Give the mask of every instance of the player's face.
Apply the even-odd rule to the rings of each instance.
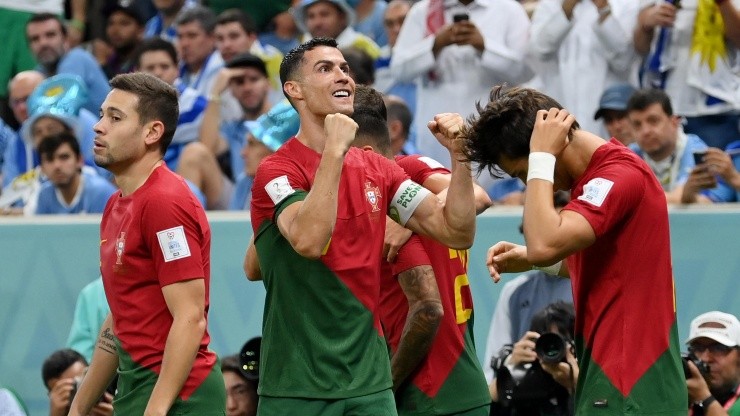
[[[83,162],[82,158],[76,155],[71,147],[68,143],[62,143],[51,156],[47,155],[43,155],[41,159],[41,167],[42,171],[57,188],[65,188],[72,184],[82,168]]]
[[[678,137],[679,121],[678,117],[667,115],[659,103],[654,103],[643,110],[634,110],[629,112],[629,117],[637,143],[642,150],[654,160],[660,161],[669,156],[673,153]]]
[[[233,95],[239,102],[247,114],[257,113],[261,112],[268,94],[270,86],[268,78],[261,72],[254,68],[244,68],[244,75],[232,78],[229,83]]]
[[[227,400],[226,404],[227,416],[252,416],[256,415],[257,399],[256,394],[246,381],[236,374],[231,371],[224,371],[223,374],[225,387],[227,394]]]
[[[145,138],[151,127],[151,122],[141,125],[139,115],[136,109],[139,99],[135,94],[117,89],[113,89],[108,95],[101,107],[100,121],[93,127],[96,134],[94,145],[94,160],[97,165],[116,173],[142,158],[146,151]]]
[[[342,54],[337,48],[321,46],[306,52],[302,64],[300,86],[307,108],[316,116],[323,117],[329,114],[338,113],[349,115],[353,114],[353,106],[355,83],[349,75],[349,67]]]
[[[144,72],[150,73],[170,85],[174,85],[175,81],[179,75],[179,72],[176,64],[167,52],[160,50],[155,51],[149,51],[142,54],[139,60],[139,69]]]
[[[524,157],[512,159],[502,155],[498,165],[498,167],[512,177],[519,178],[525,185],[527,181],[528,165],[529,165],[528,157]],[[573,182],[561,166],[556,161],[553,189],[554,191],[563,190],[569,190]]]
[[[305,25],[312,37],[322,37],[337,38],[347,26],[347,20],[345,14],[339,11],[338,7],[328,1],[320,1],[308,7],[305,12]]]
[[[249,52],[250,49],[255,39],[255,35],[250,35],[246,33],[241,25],[237,22],[231,22],[217,25],[214,30],[215,42],[216,47],[221,54],[224,61],[227,62],[238,54]]]
[[[265,144],[255,139],[253,135],[248,134],[247,142],[242,151],[242,156],[245,162],[245,171],[246,175],[254,177],[256,174],[257,168],[263,159],[273,153]]]
[[[143,37],[144,29],[133,17],[123,12],[119,11],[111,14],[108,20],[106,28],[106,32],[109,42],[114,49],[130,48],[136,45]]]

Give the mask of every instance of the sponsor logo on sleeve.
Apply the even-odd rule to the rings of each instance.
[[[288,196],[294,193],[296,191],[291,186],[288,180],[287,175],[283,175],[274,179],[267,183],[265,189],[275,205],[276,205]]]
[[[587,183],[583,188],[583,194],[576,199],[582,200],[600,208],[614,184],[614,182],[603,178],[594,178]]]
[[[188,245],[183,226],[180,226],[160,231],[156,233],[164,258],[165,262],[167,262],[183,258],[190,257],[191,253]]]

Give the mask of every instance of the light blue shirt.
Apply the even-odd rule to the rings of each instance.
[[[48,76],[59,74],[73,74],[82,78],[87,88],[88,96],[88,100],[83,107],[94,114],[99,113],[102,104],[110,90],[110,86],[107,78],[101,67],[92,55],[88,52],[80,48],[73,48],[66,53],[61,59],[56,70],[56,74],[49,74],[43,66],[39,65],[36,69]]]
[[[716,203],[731,202],[740,202],[740,190],[736,190],[721,178],[719,178],[717,187],[703,192],[701,193]],[[740,153],[737,153],[731,156],[735,169],[740,171]],[[740,141],[735,141],[728,145],[725,150],[727,151],[740,149]]]
[[[77,194],[71,203],[67,204],[52,182],[47,181],[41,185],[41,189],[38,196],[38,203],[36,209],[36,214],[70,214],[93,213],[102,213],[110,196],[116,192],[117,188],[106,179],[83,169],[80,185]]]

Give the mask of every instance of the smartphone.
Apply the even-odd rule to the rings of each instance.
[[[456,23],[469,20],[469,15],[466,13],[459,13],[454,15],[453,16],[453,22]]]
[[[704,163],[704,158],[706,154],[706,151],[698,151],[693,153],[694,161],[697,166],[703,163]]]

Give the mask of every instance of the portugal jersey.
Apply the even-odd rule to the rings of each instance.
[[[437,281],[444,312],[443,318],[428,354],[411,376],[409,381],[403,384],[396,393],[399,415],[440,415],[453,414],[490,404],[490,396],[483,372],[477,358],[473,336],[473,306],[467,273],[468,251],[453,250],[432,239],[414,236],[400,251],[391,273],[385,273],[382,278],[381,318],[392,350],[396,352],[408,312],[408,302],[396,278],[398,273],[419,265],[431,264]],[[426,157],[410,156],[397,158],[398,163],[415,182],[422,183],[434,173],[449,174],[448,170],[432,159]]]
[[[576,211],[587,219],[596,235],[595,244],[568,257],[568,265],[573,287],[576,316],[576,344],[580,370],[576,396],[576,414],[635,415],[685,415],[687,411],[687,391],[680,360],[671,259],[667,206],[663,190],[647,164],[619,142],[613,140],[596,150],[586,170],[572,188],[571,201],[564,209]]]
[[[102,217],[100,246],[101,270],[106,295],[114,322],[115,337],[110,333],[110,342],[116,342],[119,358],[119,374],[118,389],[114,403],[116,414],[127,415],[143,414],[161,369],[165,345],[173,320],[162,293],[163,286],[194,279],[205,279],[205,304],[204,317],[208,314],[209,296],[211,232],[204,211],[182,178],[174,174],[165,166],[160,166],[153,171],[145,183],[129,196],[123,197],[119,191],[110,198]],[[207,348],[210,340],[207,329],[202,336],[193,366],[171,410],[173,414],[222,415],[225,407],[225,393],[222,376],[214,353]]]
[[[254,182],[252,193],[251,216],[256,248],[266,292],[259,392],[262,396],[322,399],[343,399],[371,394],[391,388],[390,364],[377,310],[380,286],[380,261],[385,229],[386,214],[390,212],[405,223],[417,205],[428,192],[410,180],[397,165],[373,152],[350,148],[345,157],[339,187],[337,218],[331,238],[319,259],[308,259],[298,254],[279,230],[276,221],[286,207],[305,199],[313,183],[322,156],[293,138],[260,164]]]

